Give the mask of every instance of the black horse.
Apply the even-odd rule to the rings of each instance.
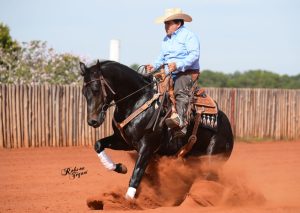
[[[127,198],[134,198],[137,189],[140,183],[150,159],[156,154],[163,155],[174,155],[187,143],[189,135],[191,135],[193,125],[193,121],[188,128],[187,136],[180,140],[172,140],[172,136],[166,125],[151,131],[146,128],[149,122],[157,110],[158,100],[154,100],[148,107],[129,122],[121,129],[117,125],[124,120],[148,101],[154,97],[157,92],[154,86],[153,77],[143,75],[122,64],[112,61],[98,62],[88,67],[84,63],[80,62],[81,73],[84,78],[84,85],[82,90],[87,102],[87,120],[89,125],[96,128],[104,122],[107,108],[112,105],[115,105],[112,126],[114,131],[113,135],[106,137],[95,142],[95,150],[103,164],[106,168],[125,174],[127,170],[125,166],[121,164],[114,164],[105,153],[103,149],[108,148],[116,150],[136,150],[138,155],[126,195]],[[218,127],[216,132],[200,126],[197,133],[197,141],[186,157],[192,156],[211,155],[221,154],[226,159],[228,159],[233,148],[233,136],[229,120],[225,114],[219,110],[217,118]]]

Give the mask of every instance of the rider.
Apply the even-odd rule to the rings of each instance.
[[[176,107],[172,107],[172,115],[166,120],[166,124],[171,128],[176,129],[174,137],[182,137],[186,134],[187,128],[187,120],[188,96],[190,90],[197,79],[200,72],[199,68],[200,44],[198,37],[184,26],[184,22],[191,22],[192,20],[191,16],[184,14],[180,8],[165,9],[165,15],[156,19],[156,23],[164,23],[165,27],[166,35],[163,39],[160,53],[153,65],[149,64],[145,66],[147,71],[152,71],[158,68],[163,64],[169,64],[165,67],[166,73],[171,72],[173,82],[174,92],[176,103]]]

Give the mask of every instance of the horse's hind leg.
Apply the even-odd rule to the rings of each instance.
[[[233,137],[232,130],[229,121],[227,117],[223,112],[219,112],[219,117],[218,121],[220,125],[219,126],[218,131],[214,134],[212,136],[209,140],[209,143],[206,150],[208,167],[209,167],[211,172],[209,172],[207,178],[210,179],[217,179],[217,171],[226,161],[230,157],[233,147],[234,140]]]
[[[216,141],[216,137],[214,134],[210,139],[209,144],[206,150],[206,167],[207,171],[204,174],[205,179],[210,180],[216,180],[218,179],[218,175],[215,169],[213,164],[216,159],[215,159],[213,155],[215,150]]]
[[[127,173],[127,167],[120,163],[115,164],[109,157],[105,152],[105,148],[108,148],[116,150],[132,150],[126,143],[122,141],[114,134],[113,135],[99,140],[95,142],[94,148],[101,162],[106,169],[118,172],[123,174]]]
[[[226,137],[215,134],[210,138],[209,143],[206,150],[206,160],[208,171],[206,175],[206,179],[211,180],[217,180],[218,178],[218,171],[228,159],[231,153],[233,145],[233,141],[232,137]]]

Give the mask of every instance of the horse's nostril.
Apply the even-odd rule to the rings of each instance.
[[[98,122],[96,121],[98,120],[90,119],[89,118],[88,123],[90,126],[94,126],[97,125]]]

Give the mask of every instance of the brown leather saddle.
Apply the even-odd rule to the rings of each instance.
[[[207,94],[206,93],[204,89],[197,89],[194,94],[194,98],[193,102],[196,112],[197,113],[201,113],[214,115],[218,113],[218,108],[216,102]]]

